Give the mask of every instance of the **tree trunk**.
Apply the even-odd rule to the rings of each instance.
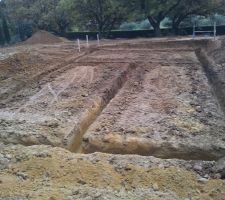
[[[176,36],[177,35],[179,34],[179,28],[181,23],[185,18],[189,16],[189,14],[192,14],[190,13],[186,13],[186,14],[175,17],[174,18],[172,22],[172,26],[173,32]]]
[[[157,21],[157,20],[150,16],[149,15],[148,19],[150,23],[154,29],[154,33],[155,37],[160,37],[161,36],[161,32],[160,25],[161,21]]]
[[[2,22],[3,31],[5,36],[5,39],[7,43],[10,43],[11,38],[10,35],[7,22],[5,18],[6,17],[3,17]]]
[[[4,36],[1,25],[0,23],[0,46],[3,46],[5,44],[5,40]]]
[[[160,24],[156,24],[154,27],[154,34],[156,37],[160,37],[161,35],[161,33]]]
[[[173,23],[172,26],[172,28],[174,35],[179,35],[179,23]]]

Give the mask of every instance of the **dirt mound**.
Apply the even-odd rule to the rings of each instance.
[[[82,200],[93,199],[104,200],[102,199],[113,200],[117,199],[144,200],[182,200],[186,199],[217,200],[224,200],[225,182],[221,179],[213,178],[213,174],[217,172],[219,163],[198,161],[163,160],[152,157],[130,156],[123,156],[97,153],[88,155],[74,154],[60,148],[52,148],[48,146],[38,146],[26,147],[18,145],[14,146],[5,146],[0,144],[1,151],[0,158],[0,199],[9,200],[14,200],[18,199],[25,200],[72,200],[77,199]]]
[[[65,42],[66,40],[66,39],[58,37],[53,34],[46,31],[39,31],[37,32],[36,32],[33,36],[26,40],[23,44],[52,44],[56,43]]]

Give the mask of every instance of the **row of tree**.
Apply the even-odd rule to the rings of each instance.
[[[10,33],[14,35],[18,34],[22,41],[31,35],[33,30],[37,29],[41,29],[54,32],[60,34],[62,34],[70,30],[82,30],[97,31],[102,34],[119,27],[122,22],[147,19],[153,28],[156,36],[161,35],[160,24],[165,18],[169,18],[172,23],[172,27],[175,33],[177,32],[181,23],[190,16],[207,16],[219,13],[223,14],[225,9],[224,2],[225,0],[2,0],[0,3],[0,42],[2,43],[10,41]]]
[[[133,0],[131,6],[133,12],[138,13],[144,15],[144,18],[148,19],[151,25],[154,29],[155,35],[157,36],[161,35],[160,25],[165,18],[169,18],[172,23],[172,28],[176,34],[177,33],[180,25],[184,20],[191,16],[205,16],[214,15],[217,13],[222,13],[223,15],[224,9],[224,0]]]

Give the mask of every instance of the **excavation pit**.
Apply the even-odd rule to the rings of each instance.
[[[213,43],[208,40],[187,40],[183,41],[169,40],[167,41],[136,41],[129,43],[107,44],[91,50],[85,50],[81,53],[75,51],[72,44],[45,46],[41,45],[35,46],[32,52],[23,57],[26,50],[0,61],[0,70],[2,75],[0,81],[0,139],[4,144],[41,145],[41,144],[62,147],[74,152],[90,153],[99,152],[118,154],[137,154],[147,156],[153,156],[161,158],[176,158],[188,160],[217,160],[225,155],[225,148],[224,97],[223,82],[225,78],[219,71],[219,65],[205,63],[201,56],[196,49],[200,49],[206,52],[206,56],[216,60],[215,55],[211,51]],[[209,66],[211,71],[215,71],[213,79],[210,78],[212,73],[206,73]],[[14,67],[18,72],[15,76]],[[217,76],[219,81],[214,82]]]

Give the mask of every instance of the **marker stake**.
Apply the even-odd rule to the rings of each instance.
[[[86,44],[88,48],[89,46],[89,37],[90,36],[86,35]]]
[[[98,46],[100,46],[100,43],[99,34],[97,34],[97,38]]]
[[[77,39],[78,49],[79,52],[81,52],[80,41],[81,40]]]

